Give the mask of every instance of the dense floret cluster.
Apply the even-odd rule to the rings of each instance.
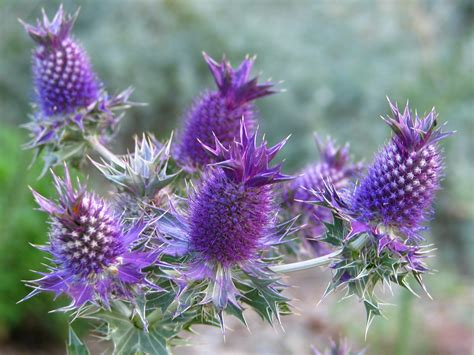
[[[220,63],[215,61],[204,52],[204,59],[208,65],[217,86],[217,90],[203,93],[185,115],[182,133],[175,151],[177,161],[190,171],[215,161],[212,156],[206,153],[202,148],[201,143],[212,145],[215,136],[227,147],[239,133],[240,122],[243,118],[246,129],[250,131],[254,129],[256,120],[256,109],[252,102],[259,98],[275,93],[270,82],[259,84],[257,78],[249,79],[255,58],[246,57],[237,69],[233,69],[229,61],[224,58]]]

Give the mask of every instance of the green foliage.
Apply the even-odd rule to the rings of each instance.
[[[90,353],[86,346],[79,338],[70,325],[69,327],[68,336],[68,340],[66,348],[67,350],[67,355],[89,355]]]
[[[38,275],[31,272],[32,268],[44,268],[40,265],[45,261],[41,252],[28,244],[44,244],[47,240],[47,227],[45,215],[35,210],[36,206],[28,187],[29,185],[46,196],[51,195],[53,187],[49,178],[40,181],[36,179],[41,170],[38,166],[28,169],[28,165],[32,158],[32,153],[23,151],[19,148],[26,137],[19,134],[17,130],[2,124],[0,129],[0,202],[0,268],[0,302],[0,333],[7,334],[16,328],[28,326],[36,330],[38,335],[46,333],[50,337],[56,337],[62,333],[61,328],[66,320],[62,315],[47,313],[58,306],[51,301],[51,296],[43,295],[35,297],[28,302],[15,304],[32,290],[22,285],[21,281],[38,277]],[[40,342],[45,339],[31,339],[32,342]]]

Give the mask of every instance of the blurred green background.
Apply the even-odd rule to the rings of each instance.
[[[258,55],[254,73],[262,72],[262,78],[272,77],[286,92],[261,100],[258,105],[261,116],[261,129],[272,143],[292,133],[292,138],[283,151],[289,173],[317,158],[311,132],[330,134],[340,142],[350,141],[353,155],[368,161],[389,136],[389,129],[378,117],[387,113],[386,95],[402,104],[408,100],[421,113],[436,107],[441,122],[448,121],[448,128],[459,133],[443,142],[446,158],[446,178],[436,203],[436,215],[429,238],[438,247],[437,256],[431,263],[440,271],[427,279],[435,300],[408,301],[402,293],[388,298],[399,307],[388,311],[389,320],[376,320],[365,344],[363,314],[353,312],[351,303],[330,301],[315,308],[315,301],[320,294],[307,294],[324,287],[324,276],[296,275],[296,283],[301,282],[306,312],[289,318],[288,325],[297,324],[300,331],[260,338],[259,328],[242,340],[246,344],[230,341],[226,344],[211,331],[193,339],[201,345],[184,353],[208,353],[213,350],[231,354],[295,354],[308,351],[310,344],[323,345],[328,337],[347,336],[357,349],[366,348],[368,354],[466,354],[473,350],[474,202],[474,124],[474,2],[470,0],[393,1],[267,0],[226,0],[150,1],[91,0],[63,2],[67,11],[73,12],[80,5],[82,10],[73,32],[87,49],[97,72],[110,92],[118,91],[131,85],[135,87],[134,99],[149,105],[130,110],[113,149],[123,153],[131,142],[131,134],[150,131],[163,138],[168,137],[194,96],[213,84],[200,52],[204,50],[218,59],[224,52],[234,65],[248,53]],[[30,69],[31,42],[16,19],[33,22],[43,6],[52,16],[60,1],[0,0],[0,353],[62,353],[66,317],[46,313],[54,307],[51,297],[43,295],[25,303],[14,304],[28,292],[19,280],[35,277],[29,269],[42,269],[43,255],[27,244],[45,242],[47,233],[44,214],[35,211],[28,184],[48,196],[52,193],[49,179],[36,180],[39,166],[27,170],[32,154],[19,149],[27,136],[18,126],[27,121],[33,94]],[[261,348],[261,338],[282,346]],[[101,182],[92,177],[92,184]]]

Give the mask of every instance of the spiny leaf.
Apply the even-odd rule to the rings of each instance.
[[[325,236],[320,240],[322,241],[335,246],[341,246],[343,242],[344,236],[344,224],[342,219],[338,216],[334,214],[333,217],[334,220],[332,224],[330,223],[324,223],[326,230]]]
[[[68,335],[67,348],[67,354],[70,355],[89,355],[90,353],[87,347],[80,339],[74,331],[72,327],[70,325],[69,327]]]

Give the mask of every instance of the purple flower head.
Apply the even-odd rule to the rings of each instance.
[[[246,128],[250,130],[254,128],[256,112],[252,101],[258,98],[269,95],[275,92],[272,88],[273,84],[268,82],[259,85],[257,76],[249,80],[250,73],[255,59],[246,57],[237,69],[233,68],[225,58],[219,63],[204,53],[204,58],[207,63],[217,85],[217,90],[204,93],[194,104],[186,114],[180,141],[175,150],[176,159],[190,171],[216,161],[213,157],[206,153],[198,140],[207,145],[213,144],[214,134],[226,148],[239,133],[240,121],[243,117]]]
[[[331,222],[331,211],[324,207],[311,204],[304,201],[314,201],[314,195],[311,191],[317,191],[323,189],[325,182],[331,182],[336,190],[340,190],[347,187],[355,177],[359,174],[362,169],[362,163],[352,163],[349,154],[349,146],[347,144],[339,148],[330,137],[324,142],[315,134],[316,145],[319,151],[320,160],[307,166],[300,171],[297,178],[291,181],[287,186],[284,192],[284,202],[293,215],[301,215],[301,219],[305,226],[302,230],[304,236],[308,241],[314,252],[318,254],[324,254],[330,250],[320,243],[313,239],[322,235],[325,229],[323,222]]]
[[[343,249],[337,261],[331,266],[335,271],[333,279],[327,293],[342,285],[346,286],[349,294],[354,294],[364,301],[369,326],[375,315],[381,315],[380,304],[374,290],[379,282],[388,285],[393,282],[413,292],[406,278],[410,273],[426,292],[421,275],[429,270],[423,261],[432,250],[429,245],[422,245],[419,231],[430,212],[435,193],[439,189],[443,166],[438,142],[453,133],[441,131],[441,127],[436,127],[436,114],[434,110],[422,118],[411,114],[408,104],[402,112],[389,101],[394,117],[383,118],[392,129],[394,134],[390,141],[380,150],[365,176],[350,196],[343,196],[328,180],[317,195],[325,205],[334,211],[334,223],[327,231],[327,239]]]
[[[271,229],[276,211],[273,202],[273,193],[272,184],[288,180],[290,177],[280,172],[280,164],[274,167],[268,167],[271,161],[282,147],[286,140],[268,149],[265,143],[257,144],[257,133],[250,137],[242,120],[239,141],[233,141],[227,149],[216,137],[215,142],[215,148],[204,147],[220,160],[205,178],[199,190],[190,202],[190,248],[206,261],[218,263],[226,267],[252,259],[265,243],[266,236]]]
[[[33,53],[33,69],[35,86],[38,97],[38,103],[45,117],[70,113],[79,108],[86,107],[98,99],[100,92],[100,84],[94,72],[86,52],[80,44],[72,38],[70,32],[77,17],[78,11],[73,16],[65,14],[62,4],[51,22],[44,11],[42,21],[38,19],[36,26],[23,23],[27,32],[38,45]]]
[[[66,165],[64,180],[53,174],[56,189],[59,197],[57,202],[50,201],[33,190],[33,194],[42,211],[47,212],[50,216],[50,227],[49,243],[38,248],[49,253],[53,264],[48,273],[41,273],[42,278],[28,282],[34,289],[25,299],[29,298],[41,292],[53,292],[58,296],[65,293],[72,299],[72,303],[63,310],[71,310],[79,308],[87,302],[94,302],[108,307],[111,295],[132,299],[131,289],[146,286],[154,287],[146,279],[142,269],[153,264],[156,258],[156,253],[134,250],[134,246],[146,225],[139,222],[129,228],[125,228],[124,223],[101,198],[88,192],[80,184],[76,190],[73,186]]]
[[[197,280],[210,279],[214,288],[207,293],[204,303],[212,301],[219,309],[224,309],[229,301],[238,307],[235,296],[239,294],[234,285],[232,271],[237,268],[253,275],[262,275],[262,266],[266,264],[260,260],[260,253],[270,246],[281,242],[278,228],[275,224],[276,210],[272,185],[292,178],[281,173],[280,165],[270,166],[271,161],[283,146],[286,140],[268,149],[265,142],[257,144],[257,132],[250,137],[242,119],[239,139],[234,141],[226,148],[216,136],[214,148],[203,146],[221,161],[209,166],[198,189],[190,196],[188,216],[182,220],[181,232],[177,231],[176,225],[168,227],[164,224],[159,225],[160,232],[172,238],[169,251],[176,254],[186,254],[191,256],[190,267],[186,275],[190,279]]]
[[[412,116],[408,104],[402,112],[389,101],[393,116],[384,118],[385,122],[392,128],[394,134],[390,141],[380,150],[366,176],[361,182],[354,195],[353,209],[370,223],[381,223],[386,226],[401,230],[408,235],[415,235],[431,212],[431,207],[436,192],[440,187],[443,166],[439,148],[437,142],[451,134],[451,132],[443,132],[441,127],[436,127],[437,113],[433,110],[424,117]]]
[[[128,100],[132,92],[130,88],[114,96],[109,96],[95,74],[89,59],[83,47],[74,40],[70,33],[78,14],[67,15],[61,6],[51,22],[44,11],[42,21],[38,20],[35,27],[21,21],[27,32],[37,45],[33,52],[33,69],[35,89],[37,97],[33,119],[23,126],[28,129],[32,138],[25,146],[25,148],[37,149],[38,154],[42,151],[45,164],[43,175],[48,168],[70,159],[73,165],[79,165],[90,149],[90,137],[95,137],[102,143],[107,143],[116,132],[118,124],[123,116],[123,111],[135,104]]]

